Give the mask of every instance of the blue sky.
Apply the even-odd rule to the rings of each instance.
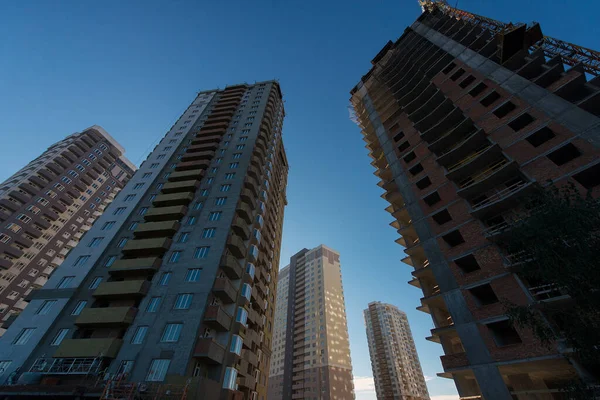
[[[406,284],[410,277],[410,268],[399,261],[403,256],[402,248],[393,242],[397,237],[388,215],[358,128],[348,118],[349,91],[369,68],[371,59],[389,39],[395,39],[421,13],[416,0],[226,1],[60,1],[3,2],[0,6],[0,89],[1,181],[7,177],[50,145],[70,133],[98,123],[123,144],[130,159],[138,165],[195,96],[195,92],[236,83],[279,78],[285,96],[287,116],[284,125],[284,139],[290,164],[290,170],[282,256],[283,262],[299,249],[325,243],[341,252],[353,364],[359,400],[376,399],[368,378],[372,375],[361,312],[373,299],[393,303],[407,312],[432,397],[437,400],[453,399],[456,392],[452,381],[433,377],[442,370],[439,360],[441,346],[424,340],[433,324],[428,315],[416,311],[421,291]],[[545,34],[599,50],[598,7],[565,0],[462,0],[458,7],[504,21],[540,21]]]

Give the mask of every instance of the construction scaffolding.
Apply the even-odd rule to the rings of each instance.
[[[126,374],[122,374],[112,379],[108,380],[100,397],[100,400],[186,400],[190,383],[190,379],[183,385],[146,382],[128,382]]]
[[[538,49],[542,50],[547,58],[552,58],[556,56],[560,56],[564,64],[571,66],[581,65],[586,73],[595,76],[600,76],[600,52],[547,36],[543,36],[540,40],[530,44],[530,50],[534,51]],[[417,0],[423,11],[433,12],[438,11],[448,16],[474,24],[495,34],[499,34],[503,35],[526,25],[523,23],[505,23],[455,8],[449,5],[446,0]]]

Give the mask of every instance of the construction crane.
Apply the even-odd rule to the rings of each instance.
[[[531,50],[541,49],[548,58],[560,56],[564,64],[571,66],[582,65],[585,72],[595,76],[600,76],[600,52],[547,36],[541,34],[541,39],[529,45]],[[437,11],[453,18],[466,21],[494,33],[503,35],[514,30],[525,26],[527,24],[521,23],[506,23],[481,16],[450,6],[446,0],[418,0],[423,12],[433,12]]]

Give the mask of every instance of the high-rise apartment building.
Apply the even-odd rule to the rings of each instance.
[[[114,377],[107,395],[124,397],[132,382],[145,382],[143,388],[159,398],[163,385],[180,383],[188,399],[265,399],[271,349],[272,327],[288,167],[281,136],[284,111],[281,91],[277,82],[268,81],[251,85],[243,84],[201,92],[156,147],[126,186],[88,232],[83,242],[72,251],[44,288],[33,293],[30,305],[0,340],[0,360],[6,375],[20,366],[23,381],[59,382],[58,387],[76,383],[89,393],[99,395],[103,388],[93,387],[104,370]],[[15,396],[49,388],[30,385],[2,388]]]
[[[599,146],[600,140],[600,83],[597,52],[542,35],[539,24],[506,24],[450,7],[446,2],[422,1],[424,13],[394,42],[388,42],[372,61],[372,68],[351,92],[351,102],[385,194],[392,216],[406,255],[404,262],[414,267],[412,285],[423,289],[420,310],[431,314],[435,327],[429,340],[441,343],[445,355],[441,357],[446,377],[453,378],[461,396],[470,398],[517,399],[549,399],[575,377],[585,375],[582,367],[572,352],[563,346],[544,346],[531,331],[510,325],[501,300],[506,299],[520,305],[563,299],[559,290],[550,291],[520,277],[510,269],[519,259],[501,250],[496,240],[510,230],[510,222],[522,199],[537,185],[573,183],[578,189],[598,195],[600,180]]]
[[[377,400],[429,400],[429,395],[406,314],[393,305],[372,301],[364,311],[365,322],[371,362],[377,396]]]
[[[61,264],[70,250],[75,247],[81,238],[134,173],[136,168],[124,155],[124,148],[100,126],[93,126],[83,131],[72,134],[51,146],[43,153],[0,185],[0,315],[5,324],[0,330],[0,336],[14,317],[27,306],[26,296],[34,289],[44,286],[52,272]]]
[[[354,399],[354,391],[344,297],[339,253],[323,245],[310,250],[304,249],[292,256],[289,264],[279,272],[273,341],[268,400],[291,399],[320,400],[347,400]]]

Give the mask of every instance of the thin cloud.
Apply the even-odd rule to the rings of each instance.
[[[367,376],[358,376],[353,379],[354,384],[355,392],[375,392],[374,380],[373,377]]]
[[[432,396],[431,395],[430,400],[459,400],[459,396],[457,395],[437,395],[436,396]]]

